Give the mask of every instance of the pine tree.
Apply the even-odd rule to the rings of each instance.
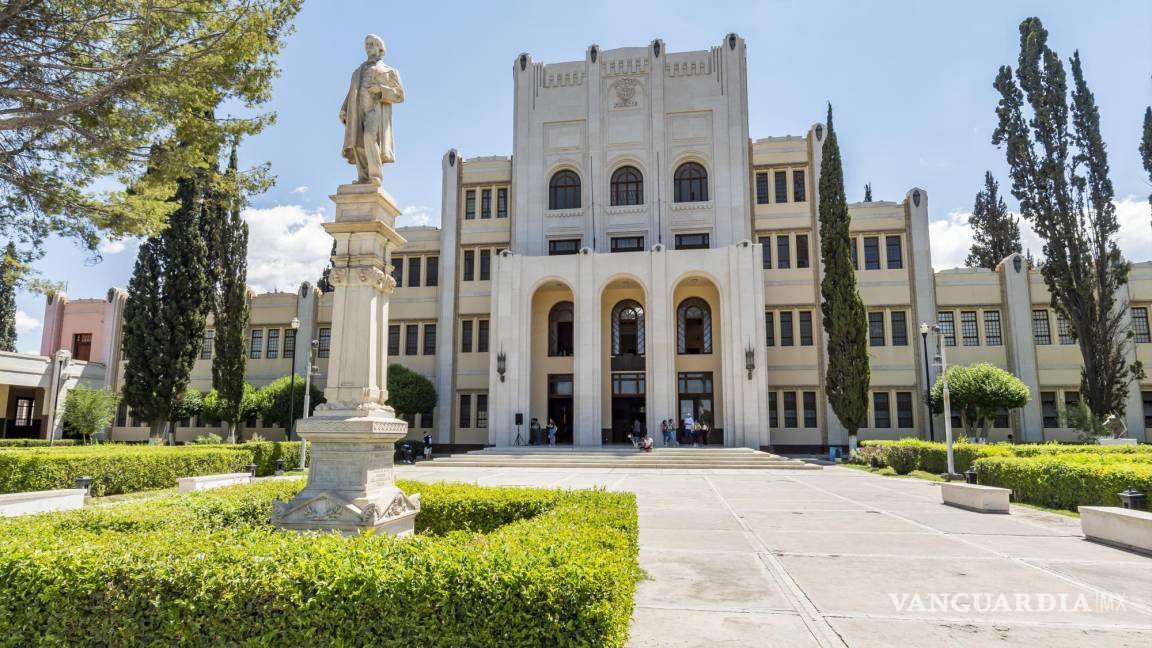
[[[866,182],[863,202],[873,202],[871,184]]]
[[[821,285],[823,326],[827,337],[828,366],[826,380],[826,392],[836,416],[848,432],[851,446],[855,446],[857,429],[866,425],[870,379],[870,369],[867,345],[867,324],[864,306],[857,289],[850,251],[850,221],[844,187],[842,164],[832,117],[832,108],[829,104],[827,119],[827,135],[822,148],[822,163],[819,184],[819,224],[824,275]]]
[[[250,315],[246,278],[247,269],[246,258],[248,239],[248,227],[240,215],[242,200],[239,191],[218,192],[212,215],[220,226],[214,228],[212,259],[215,263],[214,275],[218,283],[214,287],[213,311],[215,332],[212,366],[213,387],[217,390],[220,400],[219,416],[229,427],[228,441],[234,442],[237,424],[242,419],[247,353],[245,338]],[[229,179],[234,181],[237,173],[237,153],[233,145],[228,171]]]
[[[1143,166],[1146,171],[1149,175],[1150,182],[1152,182],[1152,107],[1148,107],[1145,112],[1143,124],[1143,135],[1139,149],[1141,154]],[[1149,202],[1152,206],[1152,192],[1149,195]]]
[[[1124,414],[1129,383],[1143,374],[1139,363],[1132,364],[1127,360],[1128,331],[1125,325],[1126,301],[1117,297],[1120,288],[1127,283],[1130,266],[1123,258],[1117,243],[1118,227],[1105,147],[1100,134],[1098,109],[1084,79],[1078,51],[1070,59],[1073,81],[1069,105],[1066,72],[1061,58],[1047,45],[1047,33],[1038,18],[1027,18],[1021,23],[1019,64],[1014,74],[1010,65],[1001,67],[993,85],[1002,95],[996,110],[999,122],[991,141],[1005,150],[1013,183],[1013,195],[1019,200],[1020,210],[1044,243],[1044,261],[1040,269],[1052,297],[1052,306],[1067,319],[1082,354],[1081,395],[1095,415]]]
[[[20,275],[21,264],[14,243],[9,242],[0,265],[0,351],[16,352],[17,334],[15,324],[16,312],[15,295],[16,283]]]
[[[1018,220],[1010,214],[1003,199],[999,194],[999,186],[991,172],[987,170],[984,189],[977,193],[973,212],[969,222],[973,230],[974,241],[966,261],[966,267],[995,269],[1002,260],[1013,253],[1020,253],[1022,249]]]
[[[206,272],[207,249],[202,236],[202,203],[204,176],[198,172],[195,177],[178,181],[177,205],[165,230],[142,246],[130,285],[125,314],[124,355],[127,365],[125,372],[125,402],[150,422],[152,439],[159,440],[188,384],[192,368],[201,348],[210,294]]]

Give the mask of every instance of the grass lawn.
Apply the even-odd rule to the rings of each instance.
[[[846,463],[836,464],[844,467],[889,477],[904,478],[916,478],[928,481],[941,482],[946,481],[936,474],[921,470],[914,470],[910,473],[905,475],[896,474],[894,470],[889,467],[885,467],[875,470],[868,466],[860,464]]]

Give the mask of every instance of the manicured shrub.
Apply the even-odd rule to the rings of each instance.
[[[887,448],[884,454],[885,463],[893,469],[897,474],[904,475],[909,474],[918,467],[919,459],[918,448],[907,445],[894,445]]]
[[[1152,463],[1128,461],[1123,455],[1110,456],[1075,454],[1068,453],[1057,456],[1019,457],[1002,457],[979,459],[975,464],[979,483],[1011,489],[1016,501],[1072,510],[1081,505],[1119,506],[1118,494],[1130,486],[1146,493],[1152,492]]]
[[[277,459],[284,459],[284,469],[289,471],[302,469],[299,464],[300,442],[274,441],[254,441],[233,445],[228,447],[252,453],[252,462],[257,465],[257,476],[264,476],[271,475],[275,472]]]
[[[288,499],[304,480],[250,485],[73,512],[0,521],[0,645],[337,645],[412,646],[621,646],[625,643],[638,571],[636,499],[630,494],[401,483],[403,489],[422,493],[423,512],[417,517],[418,535],[407,539],[368,535],[347,538],[332,534],[300,534],[273,530],[269,523],[272,499]]]
[[[10,439],[0,439],[0,448],[48,447],[51,446],[73,446],[77,445],[77,439],[57,439],[52,442],[46,439],[33,439],[14,438]]]

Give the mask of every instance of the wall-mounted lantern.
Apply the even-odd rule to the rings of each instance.
[[[1022,268],[1022,260],[1019,254],[1015,254],[1013,258],[1012,262],[1015,272],[1019,273]]]
[[[912,199],[915,207],[919,207],[921,198],[921,193],[918,189],[913,191],[912,195]]]
[[[755,349],[750,343],[746,348],[745,353],[746,367],[748,379],[752,378],[755,367]]]
[[[815,132],[817,140],[821,140],[823,136],[823,132],[824,128],[823,124],[817,124],[815,127]]]
[[[505,381],[506,367],[506,354],[504,351],[500,351],[497,355],[497,372],[502,383]]]

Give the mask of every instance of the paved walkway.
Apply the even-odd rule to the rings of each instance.
[[[638,494],[642,566],[649,578],[638,585],[630,647],[747,646],[1042,646],[1049,648],[1072,646],[1152,646],[1152,559],[1082,540],[1078,520],[1014,506],[1010,516],[980,514],[942,506],[936,484],[919,480],[887,478],[839,467],[813,472],[715,470],[526,469],[427,467],[397,467],[398,478],[571,488],[604,487]]]

